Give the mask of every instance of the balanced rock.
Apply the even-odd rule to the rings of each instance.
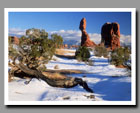
[[[97,45],[92,41],[91,41],[89,36],[86,31],[86,20],[84,17],[80,22],[80,24],[79,29],[80,29],[82,33],[81,40],[81,46],[91,47],[95,47]]]
[[[80,22],[79,30],[80,29],[82,31],[86,30],[86,19],[84,17]]]
[[[103,43],[106,47],[111,49],[112,50],[113,50],[120,47],[120,27],[118,23],[114,22],[115,23],[105,23],[102,27],[101,31],[101,35],[102,39],[101,37],[101,43]]]

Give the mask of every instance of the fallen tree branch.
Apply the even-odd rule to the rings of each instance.
[[[93,93],[92,89],[89,88],[86,82],[81,79],[82,78],[67,77],[63,79],[51,79],[46,76],[43,75],[42,72],[39,71],[35,69],[30,69],[25,65],[21,63],[17,64],[16,63],[17,67],[22,71],[19,73],[14,73],[17,77],[17,74],[24,74],[26,76],[33,78],[41,79],[47,83],[49,85],[53,87],[67,88],[71,88],[76,86],[78,85],[82,86],[85,90],[91,93]]]

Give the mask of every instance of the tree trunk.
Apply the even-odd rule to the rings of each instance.
[[[25,65],[21,63],[17,64],[16,63],[17,67],[22,71],[19,72],[15,71],[14,76],[22,75],[27,77],[41,79],[47,83],[49,85],[53,87],[67,88],[71,88],[78,85],[82,86],[85,90],[91,93],[93,93],[92,89],[89,88],[86,82],[81,79],[82,78],[67,77],[63,79],[51,79],[46,76],[45,76],[39,71],[34,69],[30,69]]]

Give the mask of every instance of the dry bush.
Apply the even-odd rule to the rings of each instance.
[[[112,64],[118,67],[122,67],[120,66],[123,65],[129,60],[130,56],[130,51],[128,47],[121,47],[119,48],[118,48],[113,51],[112,50],[111,57],[111,64]]]
[[[94,55],[98,57],[104,56],[102,57],[107,57],[109,53],[107,49],[103,46],[96,46],[94,51]]]

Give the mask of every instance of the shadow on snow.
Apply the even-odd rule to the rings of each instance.
[[[112,101],[130,101],[131,99],[131,82],[128,82],[124,80],[124,79],[128,78],[125,76],[121,77],[117,76],[110,76],[95,74],[86,74],[86,75],[85,79],[92,78],[99,79],[101,80],[95,83],[88,82],[88,79],[87,82],[89,86],[94,92],[95,93],[101,95],[101,97],[103,100]],[[77,77],[81,77],[85,74],[74,74],[73,76]],[[121,81],[122,80],[124,81]]]
[[[101,80],[95,83],[91,83],[91,82],[87,80],[87,82],[89,86],[94,92],[94,93],[99,95],[98,97],[102,98],[103,100],[110,101],[130,101],[131,99],[131,83],[129,82],[119,80],[122,79],[122,80],[126,78],[127,77],[117,77],[109,76],[94,74],[86,74],[86,77],[83,79],[94,78],[92,79],[96,78],[94,79],[99,79]],[[60,91],[73,92],[79,92],[88,93],[80,86],[76,86],[73,88],[59,88]],[[46,91],[42,93],[39,98],[38,101],[42,101],[46,98],[47,94],[47,91]],[[85,74],[73,74],[69,76],[79,77],[82,78],[82,76]]]

